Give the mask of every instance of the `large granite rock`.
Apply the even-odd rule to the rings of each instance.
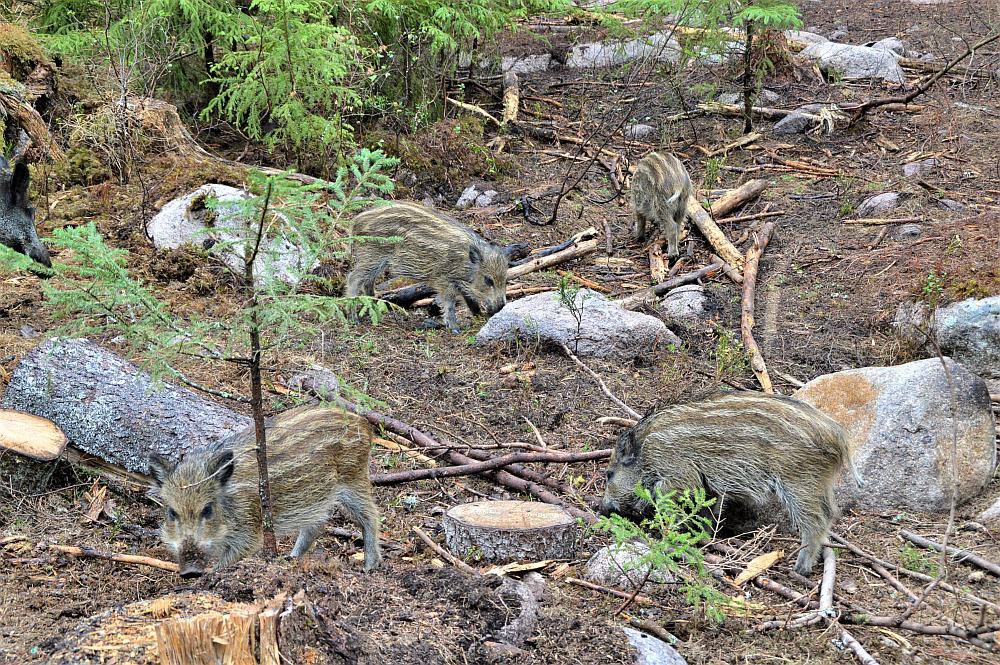
[[[969,299],[950,304],[937,310],[932,324],[927,306],[920,302],[904,302],[899,305],[894,323],[895,329],[901,336],[930,353],[936,353],[933,344],[929,343],[928,332],[932,333],[943,353],[951,357],[991,383],[1000,379],[1000,295],[981,299]]]
[[[828,41],[813,43],[801,52],[802,57],[816,61],[822,71],[847,79],[876,79],[901,84],[905,83],[905,75],[898,62],[899,57],[889,49],[851,45]]]
[[[169,202],[147,223],[146,230],[156,249],[171,249],[190,244],[202,247],[219,258],[236,273],[242,274],[244,270],[243,247],[241,240],[248,237],[248,233],[239,227],[247,225],[241,203],[251,196],[244,190],[220,184],[206,184],[187,194]],[[285,282],[294,283],[299,276],[315,267],[315,263],[307,266],[301,250],[287,238],[279,236],[267,239],[261,246],[254,264],[254,275],[274,274]],[[214,210],[207,204],[212,199],[219,201]]]
[[[934,358],[892,367],[871,367],[844,371],[815,378],[793,396],[811,404],[834,418],[847,429],[854,463],[865,483],[860,489],[846,473],[836,491],[842,507],[875,510],[944,511],[949,509],[952,490],[952,452],[954,443],[958,504],[976,496],[990,480],[996,466],[995,423],[987,387],[983,380],[950,358],[946,359],[954,394],[950,390],[948,377],[940,360]]]

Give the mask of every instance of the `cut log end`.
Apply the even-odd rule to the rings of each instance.
[[[561,507],[542,503],[515,501],[485,501],[459,505],[449,510],[443,520],[446,542],[451,551],[461,557],[470,556],[492,562],[507,562],[517,560],[536,560],[573,558],[578,533],[575,520]]]
[[[15,410],[0,409],[0,447],[7,449],[35,460],[48,461],[57,459],[66,447],[67,438],[60,428],[51,421],[41,417]]]

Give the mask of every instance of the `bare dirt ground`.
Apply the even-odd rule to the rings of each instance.
[[[717,188],[732,188],[753,177],[769,178],[771,187],[740,215],[780,209],[777,232],[764,256],[757,297],[758,338],[771,369],[802,380],[846,368],[904,362],[917,356],[894,337],[888,325],[900,300],[921,295],[931,272],[944,279],[944,300],[1000,294],[1000,195],[998,79],[988,74],[1000,66],[995,48],[972,62],[987,74],[948,77],[923,99],[921,113],[877,113],[834,135],[773,136],[768,121],[758,121],[764,140],[719,162]],[[367,577],[350,558],[358,544],[330,532],[305,566],[253,559],[189,587],[169,572],[59,556],[29,547],[7,548],[0,557],[0,662],[148,662],[134,654],[66,651],[66,638],[86,629],[89,617],[182,590],[209,591],[241,603],[303,588],[323,618],[304,642],[313,640],[323,663],[485,663],[494,657],[478,649],[513,613],[486,579],[471,581],[450,569],[437,569],[409,529],[415,525],[436,532],[441,509],[476,497],[509,498],[511,494],[480,477],[377,489],[387,553],[385,569]],[[323,341],[309,340],[276,379],[315,359],[382,403],[381,410],[425,430],[469,445],[531,440],[530,419],[553,449],[575,451],[609,446],[618,430],[595,421],[618,412],[588,377],[561,354],[529,344],[484,349],[468,340],[482,322],[463,319],[470,331],[461,337],[422,328],[423,313],[411,312],[346,337],[333,330]],[[585,227],[611,225],[613,257],[629,263],[609,265],[604,250],[564,268],[620,296],[650,283],[645,251],[629,237],[630,211],[614,194],[606,170],[595,166],[563,202],[554,224],[530,225],[508,202],[577,176],[579,165],[556,155],[577,155],[578,147],[515,139],[496,169],[469,152],[454,152],[447,123],[423,135],[425,160],[403,164],[401,196],[442,196],[447,208],[471,179],[491,183],[505,195],[496,207],[467,213],[463,218],[496,242],[523,241],[535,248],[557,243]],[[742,121],[710,116],[669,123],[663,119],[715,94],[739,90],[735,69],[698,70],[675,79],[645,64],[645,69],[582,72],[559,69],[525,77],[522,94],[558,102],[532,101],[526,107],[572,134],[593,135],[633,161],[656,145],[624,140],[616,131],[625,108],[629,118],[661,127],[664,144],[687,157],[696,184],[706,177],[706,162],[695,146],[713,148],[739,138]],[[114,245],[129,249],[131,273],[153,283],[179,314],[191,310],[222,317],[236,307],[216,267],[151,249],[140,222],[164,202],[205,182],[241,183],[241,174],[208,171],[162,156],[149,159],[143,183],[74,185],[55,172],[38,192],[43,231],[92,219]],[[756,633],[755,624],[794,613],[795,603],[755,587],[722,590],[748,602],[718,626],[704,620],[669,586],[644,588],[662,607],[631,606],[625,614],[658,622],[682,639],[676,648],[693,664],[853,662],[821,626]],[[154,533],[158,515],[139,489],[112,485],[117,519],[85,522],[83,493],[103,479],[71,469],[46,493],[0,501],[0,537],[23,536],[28,544],[55,542],[168,558]],[[722,364],[716,350],[723,330],[739,331],[739,290],[721,276],[708,281],[718,318],[705,328],[678,329],[686,348],[628,364],[595,360],[589,363],[618,395],[639,412],[718,385],[757,386],[748,368]],[[844,28],[851,44],[897,35],[913,51],[933,53],[941,63],[989,29],[984,3],[970,1],[923,7],[904,2],[834,0],[803,3],[805,26],[825,34]],[[631,657],[613,615],[621,601],[549,577],[539,628],[520,659],[538,663],[629,663]],[[903,544],[897,533],[904,528],[941,540],[947,515],[848,513],[834,529],[886,561],[934,575],[940,560]],[[45,311],[38,278],[18,274],[0,283],[0,384],[4,384],[20,357],[60,323]],[[895,628],[850,627],[879,663],[997,663],[999,657],[965,641]],[[809,66],[778,71],[764,81],[783,109],[814,101],[859,102],[890,91],[878,85],[822,81]],[[898,616],[910,601],[849,552],[839,553],[840,604],[874,615]],[[843,224],[863,198],[886,191],[908,192],[911,198],[893,216],[923,218],[919,238],[899,238],[881,227]],[[999,621],[1000,614],[936,589],[910,619],[923,624],[972,626]],[[998,534],[965,527],[968,520],[1000,496],[996,478],[978,499],[958,508],[953,543],[1000,561]],[[732,573],[760,552],[795,549],[794,538],[767,530],[743,536],[727,559]],[[950,564],[946,579],[962,590],[1000,605],[1000,583],[966,565]],[[603,492],[602,466],[592,463],[543,469],[587,496]],[[190,366],[188,374],[216,388],[240,386],[245,379],[236,370]],[[819,575],[804,585],[783,561],[771,571],[774,581],[815,596]],[[902,176],[904,162],[935,156],[943,165],[920,182]],[[780,165],[777,158],[818,163],[839,175],[819,178]],[[693,231],[687,266],[709,263],[707,243]],[[413,462],[377,450],[372,471],[403,468]],[[569,571],[572,576],[604,539],[590,534]],[[555,285],[557,274],[550,272],[526,276],[525,285]],[[519,36],[506,50],[545,51],[532,40]],[[552,197],[537,202],[539,222],[551,215]],[[730,238],[739,238],[750,222],[723,227]],[[942,208],[941,197],[964,203],[962,213]],[[497,100],[470,92],[470,98],[495,110]],[[924,583],[903,576],[902,582],[919,596]],[[273,392],[269,407],[282,409],[285,397]],[[529,368],[510,374],[499,371],[511,362]]]

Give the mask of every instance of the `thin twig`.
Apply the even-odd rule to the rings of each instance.
[[[609,399],[621,408],[633,418],[637,420],[641,420],[642,416],[613,394],[600,376],[575,355],[564,343],[560,343],[561,348],[571,360],[590,375]]]
[[[479,576],[480,572],[448,552],[430,538],[430,536],[417,526],[412,526],[412,532],[417,536],[433,551],[457,568],[472,575]]]

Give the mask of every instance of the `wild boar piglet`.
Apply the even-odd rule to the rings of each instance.
[[[457,302],[462,299],[475,316],[484,310],[491,315],[502,309],[506,302],[506,285],[509,262],[505,250],[486,241],[469,228],[452,218],[421,205],[408,202],[397,202],[362,212],[354,219],[353,234],[370,238],[354,242],[352,249],[352,268],[346,280],[345,296],[352,297],[361,295],[374,296],[375,282],[385,273],[414,280],[429,285],[436,292],[436,303],[442,313],[443,323],[452,332],[459,332],[456,311]],[[374,239],[379,237],[398,239],[393,242]]]
[[[688,199],[694,194],[688,171],[677,157],[670,153],[653,152],[642,159],[637,166],[632,182],[631,194],[635,217],[634,236],[641,241],[646,238],[648,225],[653,225],[666,241],[668,257],[672,262],[679,256],[679,237],[686,215]]]
[[[352,413],[323,406],[305,406],[279,414],[265,424],[274,531],[279,535],[298,534],[291,555],[302,558],[311,548],[332,512],[339,507],[363,532],[366,571],[375,569],[381,561],[378,533],[378,512],[372,497],[368,465],[373,434],[366,420]],[[207,563],[214,561],[220,569],[239,560],[262,547],[262,534],[255,432],[252,428],[223,440],[211,448],[188,455],[176,465],[159,455],[150,460],[155,483],[149,494],[164,508],[161,537],[177,558],[182,578],[201,576]]]
[[[758,507],[775,495],[789,515],[792,525],[800,532],[802,545],[795,567],[800,574],[809,574],[837,513],[833,487],[842,469],[847,465],[861,483],[850,460],[845,430],[835,421],[810,405],[787,397],[750,392],[720,393],[704,400],[671,406],[647,416],[619,436],[609,463],[606,489],[601,508],[602,513],[640,514],[649,508],[634,493],[637,485],[664,492],[702,487],[714,496]]]

